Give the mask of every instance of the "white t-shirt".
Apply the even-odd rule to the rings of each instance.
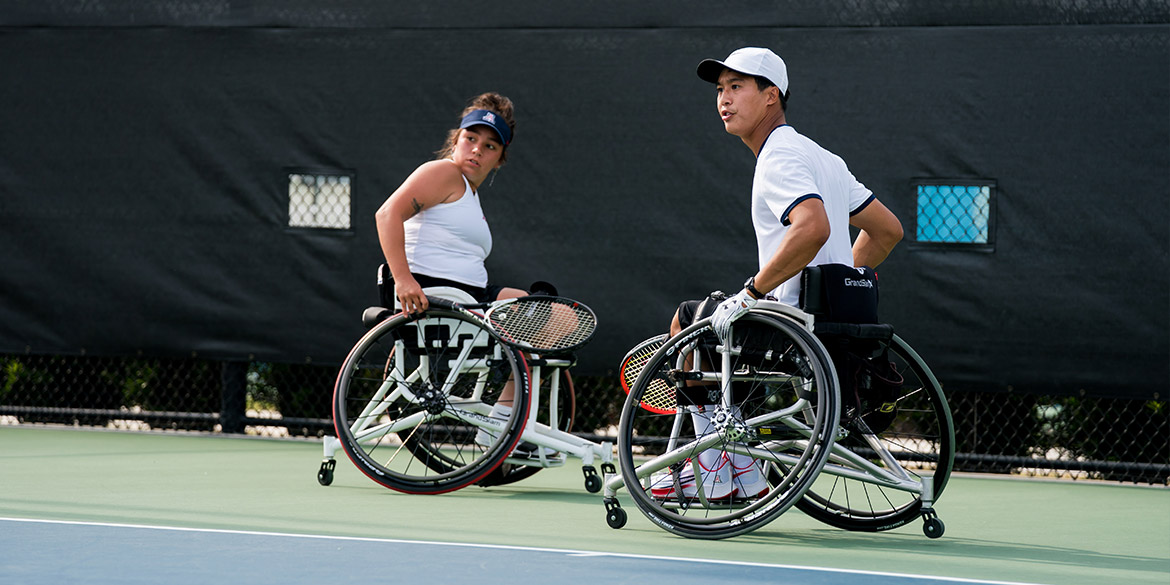
[[[810,197],[822,199],[828,217],[831,231],[829,239],[809,265],[813,266],[828,263],[853,264],[849,228],[849,217],[860,211],[874,199],[872,192],[856,180],[840,157],[826,150],[788,125],[782,125],[771,132],[757,157],[752,192],[752,217],[757,239],[760,267],[764,266],[774,255],[789,227],[788,213],[799,203]],[[799,275],[781,284],[772,292],[779,301],[794,306],[798,304],[800,284]]]
[[[489,227],[477,196],[464,176],[465,192],[458,200],[448,203],[441,203],[424,210],[404,222],[406,256],[411,272],[454,281],[481,288],[487,286],[488,276],[484,263],[492,248],[492,239]]]

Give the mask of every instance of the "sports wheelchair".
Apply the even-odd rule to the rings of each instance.
[[[614,475],[612,442],[597,444],[570,434],[576,401],[568,369],[575,362],[572,352],[590,341],[596,326],[596,317],[588,307],[571,299],[549,296],[531,296],[479,304],[462,290],[446,287],[425,288],[430,307],[420,314],[410,315],[381,307],[368,308],[362,318],[370,329],[355,345],[344,362],[335,385],[333,414],[336,436],[324,437],[324,458],[317,474],[320,485],[332,484],[336,451],[341,449],[363,474],[385,487],[406,493],[440,494],[475,484],[483,486],[508,484],[529,477],[543,468],[564,465],[568,455],[582,459],[586,491],[600,492],[603,480],[592,463],[600,459],[603,474]]]
[[[782,303],[762,301],[733,323],[728,344],[721,343],[710,328],[710,319],[701,319],[672,337],[661,335],[638,344],[623,360],[620,372],[627,394],[617,436],[620,475],[606,479],[603,494],[607,523],[617,529],[628,520],[615,495],[624,486],[641,512],[664,530],[690,538],[717,539],[740,535],[761,527],[794,506],[810,516],[835,527],[857,531],[888,531],[922,517],[925,536],[937,539],[945,529],[932,506],[947,484],[954,458],[954,432],[950,411],[939,383],[919,355],[887,325],[835,323],[817,323],[811,314]]]

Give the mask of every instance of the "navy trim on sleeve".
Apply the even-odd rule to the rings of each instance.
[[[806,200],[814,198],[823,201],[823,199],[819,194],[811,193],[802,196],[796,199],[784,212],[780,217],[782,225],[786,226],[790,226],[789,214],[799,204]]]
[[[855,209],[850,212],[850,216],[855,215],[863,210],[875,200],[876,200],[876,195],[871,195],[870,197]]]

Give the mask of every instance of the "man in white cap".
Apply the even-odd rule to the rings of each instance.
[[[742,291],[716,308],[713,318],[714,331],[723,338],[734,320],[769,292],[782,302],[796,306],[799,295],[799,274],[805,266],[833,263],[877,267],[903,237],[900,221],[862,184],[855,179],[842,159],[799,133],[786,120],[789,83],[785,62],[769,49],[752,47],[733,51],[724,62],[710,59],[700,62],[697,71],[699,77],[716,85],[718,111],[727,132],[739,137],[757,157],[752,193],[752,215],[758,243],[759,269],[746,283]],[[855,242],[850,243],[849,224],[861,229]]]
[[[712,316],[712,328],[720,339],[726,339],[734,322],[767,295],[790,305],[798,305],[801,272],[806,266],[832,263],[874,267],[884,260],[903,235],[900,221],[862,184],[855,179],[842,159],[799,133],[786,122],[789,82],[785,62],[770,49],[752,47],[737,49],[724,60],[706,59],[697,66],[698,77],[716,85],[717,109],[727,132],[740,138],[757,158],[752,189],[751,212],[757,239],[759,270],[746,281],[741,291],[715,306],[714,302],[688,301],[681,304],[670,327],[672,336],[699,319]],[[768,488],[752,459],[711,449],[699,455],[706,497],[754,497]],[[664,475],[654,485],[657,497],[676,497],[674,482]],[[711,431],[707,408],[693,415],[697,436]],[[683,480],[684,495],[688,497],[696,490],[692,476],[689,485]],[[849,225],[861,229],[855,242],[850,242]]]

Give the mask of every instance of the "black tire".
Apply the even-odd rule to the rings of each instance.
[[[322,463],[319,469],[318,476],[319,485],[326,486],[331,485],[334,477],[335,459],[330,459]]]
[[[715,337],[707,320],[700,320],[663,344],[641,371],[624,405],[617,439],[621,470],[626,487],[639,509],[658,526],[688,538],[717,539],[745,534],[768,523],[797,503],[827,460],[840,412],[835,377],[824,349],[812,334],[791,319],[756,309],[735,322],[732,333],[734,348],[746,350],[730,358],[730,369],[735,375],[731,390],[732,410],[705,409],[691,419],[699,401],[713,398],[672,382],[675,394],[674,412],[664,414],[640,407],[644,393],[663,380],[678,379],[679,366],[696,353],[708,356],[702,369],[707,378],[722,381],[720,354],[714,352]],[[669,473],[669,464],[689,461],[696,478],[702,473],[694,463],[704,451],[728,458],[740,456],[774,479],[759,494],[740,494],[735,475],[729,475],[734,491],[725,501],[716,503],[704,496],[704,490],[694,487],[677,497],[654,492],[662,486],[662,472]],[[699,449],[694,422],[718,419],[732,422],[722,431],[702,434],[705,443],[717,436],[717,442]],[[719,400],[723,394],[717,390],[714,399]]]
[[[336,433],[348,457],[361,471],[380,485],[407,493],[436,494],[456,490],[481,480],[501,464],[519,441],[528,413],[528,373],[521,354],[504,344],[476,318],[457,311],[430,307],[421,317],[409,318],[401,313],[375,326],[354,346],[342,367],[334,391],[334,421]],[[484,446],[476,442],[477,432],[491,420],[489,412],[509,383],[514,385],[513,413],[505,420],[499,420],[502,431],[488,435]]]
[[[618,507],[614,507],[606,511],[606,521],[609,526],[614,529],[620,529],[624,527],[627,522],[627,515],[623,508]]]
[[[584,485],[587,492],[592,493],[596,493],[600,492],[603,486],[601,477],[596,475],[590,475],[585,478]]]
[[[868,432],[868,426],[844,423],[847,435],[838,437],[834,450],[847,449],[882,467],[882,462],[867,440],[875,440],[886,448],[912,479],[933,478],[933,497],[936,501],[944,490],[953,466],[955,446],[953,422],[943,390],[925,362],[904,340],[895,335],[889,347],[889,358],[903,378],[902,391],[898,394],[896,413],[887,428],[875,434]],[[852,531],[885,531],[902,526],[922,516],[922,494],[834,472],[858,469],[833,456],[798,506],[805,513],[829,525]]]
[[[925,520],[923,527],[923,532],[928,538],[935,539],[939,538],[945,533],[945,526],[943,522],[936,517],[932,517]]]

